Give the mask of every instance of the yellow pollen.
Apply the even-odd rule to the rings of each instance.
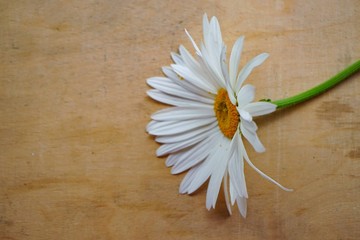
[[[214,108],[214,109],[218,123],[218,125],[223,134],[231,140],[236,131],[240,120],[238,112],[236,108],[231,102],[225,89],[220,89],[215,99]]]

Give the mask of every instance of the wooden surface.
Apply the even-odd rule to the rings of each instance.
[[[198,43],[201,39],[201,19],[204,12],[218,17],[228,51],[239,35],[246,35],[243,58],[247,60],[262,52],[269,52],[271,57],[246,80],[257,87],[257,98],[277,99],[290,96],[318,84],[360,58],[360,4],[359,0],[337,1],[172,1],[11,1],[1,0],[0,5],[0,202],[0,239],[360,239],[360,121],[359,74],[319,97],[306,103],[257,120],[259,127],[259,135],[267,149],[265,153],[257,155],[247,143],[248,154],[258,167],[284,185],[296,189],[291,193],[285,192],[263,179],[247,165],[245,169],[249,194],[248,217],[244,220],[237,211],[229,218],[221,193],[216,209],[208,212],[205,207],[206,187],[191,196],[177,194],[179,184],[184,175],[172,176],[164,164],[164,158],[155,158],[156,142],[144,131],[151,113],[165,107],[147,97],[146,77],[162,76],[160,67],[171,64],[169,53],[183,43],[189,50],[191,46],[182,29],[187,28]]]

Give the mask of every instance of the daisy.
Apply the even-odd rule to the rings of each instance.
[[[147,127],[147,133],[156,136],[155,140],[162,144],[156,151],[157,156],[168,156],[166,162],[167,167],[172,167],[171,173],[176,174],[189,170],[182,182],[179,191],[183,194],[192,194],[209,179],[206,197],[206,206],[208,210],[215,207],[222,182],[228,212],[232,214],[231,206],[236,202],[241,215],[246,218],[247,205],[246,201],[248,197],[244,173],[244,159],[257,173],[286,191],[291,191],[284,187],[255,167],[249,158],[243,143],[243,137],[252,145],[256,152],[264,152],[265,148],[257,136],[257,126],[252,118],[276,111],[276,105],[268,102],[253,102],[255,94],[255,87],[249,84],[242,85],[254,68],[262,64],[269,55],[266,53],[262,53],[251,60],[238,72],[244,37],[240,37],[235,43],[232,49],[228,67],[226,61],[226,47],[223,42],[219,24],[217,17],[212,17],[209,23],[206,13],[203,18],[203,41],[199,48],[187,31],[185,31],[196,51],[196,59],[191,55],[185,47],[179,46],[179,54],[171,53],[172,58],[175,63],[168,67],[163,67],[163,71],[166,77],[156,77],[150,78],[146,81],[153,89],[147,92],[150,97],[157,101],[174,106],[157,112],[151,116],[152,120]]]

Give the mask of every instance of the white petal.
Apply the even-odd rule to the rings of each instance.
[[[190,194],[196,191],[209,177],[213,171],[216,167],[220,157],[219,155],[220,149],[221,148],[215,147],[208,157],[201,163],[200,168],[192,182],[188,188],[188,193]]]
[[[219,63],[214,61],[219,61],[219,58],[215,59],[209,55],[209,54],[207,50],[203,44],[201,44],[201,50],[202,54],[199,58],[199,62],[202,67],[207,73],[209,77],[209,80],[213,82],[213,84],[217,86],[217,89],[221,88],[225,88],[225,81],[221,72],[221,69]]]
[[[181,46],[180,45],[179,50],[186,67],[200,80],[212,86],[212,88],[217,89],[219,88],[219,86],[208,73],[207,69],[203,67],[200,63],[195,60],[187,50],[185,47]]]
[[[237,167],[234,172],[234,176],[232,179],[233,183],[234,182],[234,186],[236,186],[237,187],[239,192],[239,196],[248,198],[248,196],[246,183],[244,169],[244,165],[243,154],[241,153],[241,149],[242,148],[238,147],[239,154],[238,155],[240,156],[235,162],[237,166]],[[242,144],[242,142],[238,143],[241,144]],[[237,184],[235,184],[236,181]]]
[[[182,194],[183,194],[187,193],[189,188],[191,184],[194,180],[197,175],[198,172],[200,171],[201,167],[202,164],[199,164],[192,168],[191,168],[182,181],[179,188],[179,192]]]
[[[290,189],[284,187],[280,184],[271,178],[261,171],[251,162],[243,145],[242,143],[241,145],[243,154],[245,159],[250,166],[263,177],[269,181],[273,183],[282,189],[286,191],[292,191],[294,190]]]
[[[191,92],[190,92],[181,86],[175,83],[171,79],[162,77],[153,77],[148,79],[147,78],[147,83],[152,87],[161,91],[167,94],[179,97],[193,100],[209,104],[213,104],[213,100],[211,99],[200,96]]]
[[[244,136],[251,144],[257,153],[258,152],[264,152],[265,150],[265,148],[258,137],[256,133],[257,132],[252,131],[246,127],[245,126],[247,125],[244,125],[244,121],[241,121],[240,125],[241,131]]]
[[[209,23],[208,18],[206,12],[203,16],[203,39],[205,40],[208,34],[209,30]]]
[[[179,75],[176,74],[171,67],[163,67],[162,69],[165,75],[171,80],[175,83],[179,85],[190,92],[203,97],[208,98],[213,100],[214,99],[214,95],[207,92],[199,88],[187,81],[185,81],[179,78]]]
[[[191,36],[187,30],[185,29],[186,34],[190,40],[193,46],[197,53],[197,54],[201,54],[201,51],[200,50]]]
[[[224,44],[222,47],[220,58],[220,63],[222,74],[225,80],[225,82],[229,82],[229,76],[228,69],[226,61],[226,47]]]
[[[233,47],[232,50],[230,58],[229,74],[230,79],[230,83],[233,89],[235,90],[235,85],[238,69],[239,64],[240,62],[243,45],[244,37],[242,36],[239,38],[238,38]]]
[[[202,43],[200,46],[202,54],[202,58],[204,62],[208,65],[208,69],[213,72],[214,76],[216,76],[217,81],[223,85],[225,82],[223,78],[221,69],[220,60],[220,56],[221,52],[217,53],[219,54],[214,53],[214,47],[209,48]],[[212,42],[209,43],[212,44]]]
[[[229,183],[228,173],[226,170],[225,173],[223,181],[223,185],[225,201],[227,208],[228,211],[231,216],[232,214],[230,198],[229,185],[228,187]]]
[[[184,62],[180,55],[176,53],[172,52],[171,51],[171,56],[173,60],[175,63],[180,65],[184,65]]]
[[[221,149],[219,152],[216,166],[213,170],[210,179],[208,186],[206,200],[206,206],[208,210],[212,207],[215,208],[215,206],[218,196],[222,180],[224,176],[228,162],[229,153],[229,146],[228,147],[228,148],[224,147],[220,147]],[[230,141],[228,139],[224,139],[221,144],[226,145],[230,145]]]
[[[236,106],[237,102],[236,98],[233,92],[229,83],[228,82],[226,87],[228,95],[229,98],[231,103],[235,106]]]
[[[215,145],[216,141],[213,140],[216,139],[220,136],[216,134],[206,138],[201,142],[194,146],[190,149],[186,149],[182,152],[178,153],[174,153],[178,155],[179,155],[178,161],[174,164],[176,165],[172,168],[172,174],[177,174],[187,170],[200,162],[206,158],[212,150]]]
[[[147,91],[148,96],[155,100],[169,105],[178,106],[182,106],[186,107],[190,106],[205,107],[205,108],[209,106],[208,104],[202,103],[201,102],[188,99],[186,99],[170,95],[162,92],[156,89],[152,89]]]
[[[200,134],[202,134],[206,132],[209,134],[210,130],[215,129],[216,129],[217,123],[218,122],[215,122],[208,125],[204,126],[200,128],[194,129],[193,130],[178,134],[170,135],[157,136],[155,139],[157,142],[162,143],[174,143],[186,140],[194,137]]]
[[[205,46],[202,44],[200,49],[203,57],[216,72],[218,76],[218,77],[222,78],[221,75],[220,56],[223,45],[220,27],[217,18],[213,16],[209,24],[206,17],[203,22],[204,28],[204,42]]]
[[[191,146],[196,144],[206,138],[210,135],[214,133],[218,129],[214,129],[209,132],[207,132],[200,134],[195,137],[179,142],[174,143],[164,144],[159,147],[156,152],[157,156],[162,156],[175,152],[179,151],[183,149]]]
[[[209,153],[209,149],[204,148],[202,149],[206,151],[199,152],[201,151],[192,152],[194,156],[195,157],[189,156],[191,157],[186,158],[182,156],[183,161],[178,160],[175,164],[171,170],[171,173],[174,174],[178,174],[183,172],[187,170],[192,167],[201,162],[207,157]],[[196,148],[192,147],[192,149],[198,150],[198,148]]]
[[[230,195],[231,205],[235,205],[234,204],[238,195],[237,191],[236,191],[232,182],[233,181],[229,181],[230,189]]]
[[[277,106],[274,104],[267,102],[252,102],[254,103],[250,103],[244,106],[243,109],[244,110],[248,112],[253,116],[259,116],[271,113],[275,111],[276,111]]]
[[[247,202],[246,198],[242,197],[238,197],[236,200],[239,211],[241,215],[245,218],[246,218],[247,210]]]
[[[222,48],[222,44],[223,44],[221,31],[220,26],[218,20],[214,15],[211,19],[210,24],[210,30],[212,37],[213,42],[214,40],[214,43],[215,47],[217,48],[212,50],[218,50],[214,52],[216,52],[216,56],[219,56],[221,52]]]
[[[252,117],[249,112],[245,111],[242,109],[238,110],[238,111],[243,121],[244,120],[250,122],[252,121]]]
[[[147,124],[146,129],[146,130],[148,133],[150,128],[151,130],[157,123],[157,121],[151,121]]]
[[[180,45],[179,50],[179,51],[181,55],[184,60],[185,66],[192,70],[200,71],[199,70],[200,67],[199,64],[188,51],[183,45]],[[199,73],[200,75],[203,73]]]
[[[178,158],[177,156],[172,154],[173,155],[169,155],[166,160],[165,164],[167,167],[171,167],[172,166],[177,162]]]
[[[238,76],[237,81],[235,85],[235,90],[238,91],[243,83],[250,74],[254,68],[260,65],[266,60],[269,55],[270,54],[264,53],[262,53],[254,58],[248,62],[240,72]]]
[[[193,120],[179,121],[170,121],[162,122],[154,121],[154,123],[149,124],[147,130],[151,135],[170,135],[182,133],[194,129],[204,126],[205,126],[214,122],[217,121],[216,118],[209,118],[205,119],[198,120],[198,119]]]
[[[230,100],[233,105],[236,105],[236,100],[234,92],[231,86],[229,77],[228,70],[226,69],[228,69],[225,58],[226,58],[226,48],[224,45],[223,48],[221,56],[221,63],[222,73],[224,77],[226,85],[226,89]]]
[[[231,145],[232,153],[233,153],[230,159],[228,168],[230,180],[234,189],[237,193],[235,197],[239,196],[244,197],[248,197],[245,180],[244,171],[243,156],[241,152],[241,147],[238,145],[242,144],[240,137],[239,131],[237,131],[234,136]]]
[[[178,75],[173,71],[171,67],[167,66],[163,66],[165,67],[162,67],[162,70],[165,75],[170,79],[172,80],[177,79],[178,79]]]
[[[207,82],[205,82],[200,79],[192,72],[186,67],[182,66],[183,65],[172,64],[171,66],[175,72],[181,76],[187,81],[191,82],[194,85],[205,91],[207,91],[214,94],[217,94],[217,90]]]
[[[244,85],[237,94],[238,107],[236,108],[240,109],[247,104],[253,101],[255,97],[255,87],[249,84],[245,85]]]
[[[245,128],[246,128],[250,131],[252,132],[256,132],[258,128],[255,122],[254,121],[248,122],[250,121],[242,121],[241,123],[243,124]]]
[[[153,77],[148,79],[147,80],[147,84],[152,87],[152,88],[157,89],[165,93],[173,95],[182,97],[181,95],[182,93],[186,94],[189,92],[188,91],[174,82],[168,78],[162,77]]]
[[[171,107],[173,108],[168,108],[158,111],[150,117],[154,120],[161,121],[172,121],[176,120],[178,121],[182,120],[199,119],[213,117],[215,116],[214,110],[210,107],[209,108],[195,107]]]

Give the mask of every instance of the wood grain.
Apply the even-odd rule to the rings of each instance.
[[[257,87],[257,97],[278,99],[292,95],[316,85],[360,58],[360,2],[356,0],[338,1],[282,1],[161,1],[157,0],[115,1],[0,1],[0,235],[0,239],[360,239],[360,121],[359,74],[319,97],[301,105],[258,119],[259,135],[268,151],[257,155],[247,143],[246,147],[253,162],[262,170],[286,186],[296,189],[293,193],[284,192],[266,181],[247,166],[245,170],[250,197],[248,203],[248,218],[242,219],[237,211],[230,218],[227,214],[223,197],[220,196],[216,209],[208,212],[205,207],[206,187],[191,196],[179,195],[178,186],[184,175],[171,176],[162,159],[155,158],[156,142],[144,132],[151,113],[166,106],[150,100],[145,93],[149,88],[144,81],[150,76],[162,76],[160,67],[171,64],[169,53],[182,44],[192,49],[182,29],[187,28],[198,43],[201,39],[201,19],[204,12],[218,17],[228,50],[240,35],[246,36],[242,63],[262,52],[269,52],[271,57],[246,80]]]

